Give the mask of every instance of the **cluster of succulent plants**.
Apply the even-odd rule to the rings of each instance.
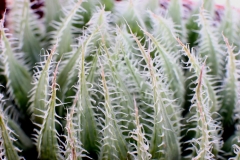
[[[233,8],[228,0],[220,18],[215,13],[215,2],[211,0],[203,0],[187,9],[182,0],[171,0],[161,6],[158,0],[128,0],[124,1],[104,0],[45,0],[42,7],[44,15],[39,19],[33,8],[34,3],[27,0],[13,0],[9,7],[9,11],[0,22],[0,158],[10,160],[26,159],[55,160],[63,159],[72,160],[88,159],[111,160],[140,160],[161,159],[166,160],[191,159],[195,160],[216,159],[240,159],[240,131],[239,127],[240,111],[240,90],[239,86],[240,64],[238,51],[240,47],[240,28],[239,13]]]

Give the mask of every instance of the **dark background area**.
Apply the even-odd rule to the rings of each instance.
[[[0,19],[2,19],[2,16],[5,10],[6,6],[6,0],[0,0]]]
[[[43,17],[43,10],[42,12],[41,8],[44,4],[43,0],[31,0],[31,2],[35,1],[35,2],[32,6],[31,8],[34,9],[36,14],[39,15],[39,18]],[[7,10],[7,5],[6,0],[0,0],[0,19],[2,19],[3,14],[5,10],[6,8]]]

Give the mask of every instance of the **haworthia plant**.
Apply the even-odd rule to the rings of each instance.
[[[240,134],[239,127],[240,100],[239,75],[239,54],[240,12],[231,5],[230,0],[226,2],[226,7],[220,11],[214,0],[204,0],[197,2],[181,0],[103,0],[47,0],[30,2],[30,0],[12,0],[0,23],[0,153],[0,159],[16,160],[21,159],[60,160],[58,159],[77,160],[93,159],[98,160],[190,160],[239,159]],[[38,16],[39,10],[43,11],[42,15]]]

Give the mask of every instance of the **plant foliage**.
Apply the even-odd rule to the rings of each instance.
[[[203,0],[192,5],[181,0],[173,0],[160,3],[156,0],[125,0],[121,1],[107,0],[45,0],[43,6],[44,16],[38,18],[33,6],[38,3],[27,0],[13,0],[0,22],[0,154],[0,159],[13,160],[23,159],[56,160],[66,159],[71,160],[97,159],[102,160],[170,160],[191,159],[196,160],[231,159],[236,160],[240,159],[240,132],[239,128],[240,114],[240,86],[239,39],[240,13],[232,7],[229,0],[220,18],[215,14],[216,6],[214,1]]]

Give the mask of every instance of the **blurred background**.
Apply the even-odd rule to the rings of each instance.
[[[230,0],[232,5],[238,8],[240,8],[240,1],[238,0]],[[214,1],[220,5],[224,5],[226,0],[216,0]],[[200,1],[198,0],[193,0],[196,1]]]
[[[30,1],[34,1],[37,3],[31,8],[36,9],[36,12],[39,16],[41,18],[43,14],[43,12],[40,7],[44,5],[44,0],[32,0]],[[2,15],[7,7],[8,2],[9,3],[13,3],[13,0],[0,0],[0,18],[2,18]],[[181,0],[183,1],[185,6],[187,6],[187,8],[192,8],[192,5],[196,5],[198,3],[195,3],[201,0]],[[216,4],[217,4],[216,9],[218,12],[218,9],[224,9],[224,5],[226,1],[227,0],[215,0]],[[240,13],[240,0],[230,0],[233,7],[234,8],[238,9]],[[159,4],[162,6],[163,6],[171,0],[159,0]],[[122,1],[120,0],[114,0],[117,1]]]

